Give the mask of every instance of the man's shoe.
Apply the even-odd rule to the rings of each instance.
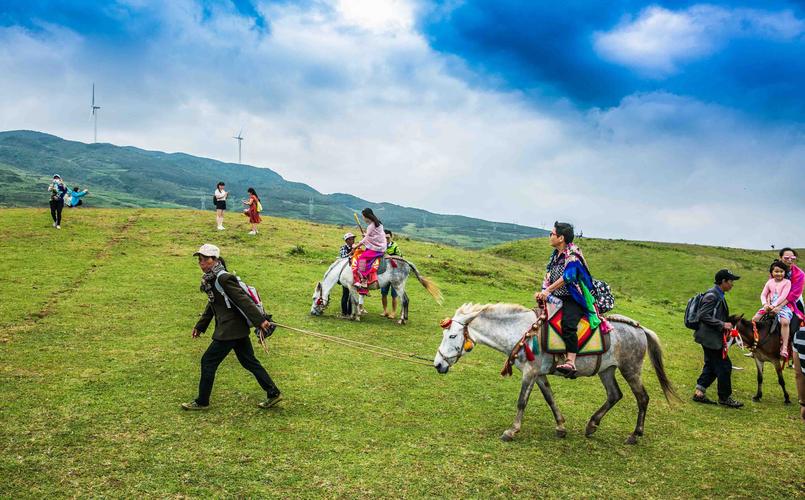
[[[699,395],[694,394],[692,398],[693,401],[699,403],[706,404],[710,404],[714,405],[718,403],[710,399],[705,395],[697,396]]]
[[[194,399],[193,401],[186,403],[182,403],[181,406],[184,410],[192,411],[203,410],[207,410],[209,407],[209,405],[205,406],[199,405]]]
[[[731,396],[724,400],[719,400],[718,404],[721,405],[733,408],[740,408],[744,406],[744,404],[736,400]]]
[[[277,396],[268,399],[258,404],[258,407],[262,409],[268,409],[274,406],[278,403],[283,399],[281,395],[277,395]]]

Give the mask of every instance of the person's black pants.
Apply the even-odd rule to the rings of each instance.
[[[53,220],[56,225],[61,225],[62,211],[64,206],[64,202],[63,198],[58,200],[51,200],[50,205],[51,215]]]
[[[196,402],[200,405],[205,406],[209,405],[209,400],[218,366],[224,360],[231,350],[235,351],[238,360],[242,366],[253,374],[262,388],[267,394],[268,399],[280,395],[279,390],[255,356],[250,337],[245,337],[240,339],[225,341],[213,340],[201,359],[201,376],[199,386],[199,394]]]
[[[703,392],[711,385],[714,380],[718,379],[718,394],[719,400],[725,400],[732,394],[731,381],[731,377],[732,365],[729,357],[724,358],[722,349],[710,349],[703,346],[704,356],[704,366],[701,374],[697,381],[697,388]]]
[[[561,337],[565,343],[567,353],[578,353],[578,325],[584,314],[582,306],[575,301],[571,296],[566,297],[562,297],[563,302],[562,309],[561,332]]]
[[[351,315],[352,307],[350,296],[350,291],[348,287],[342,286],[341,310],[342,316],[347,316]]]

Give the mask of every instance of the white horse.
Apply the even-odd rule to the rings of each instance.
[[[359,294],[354,284],[354,280],[349,258],[339,258],[329,266],[321,281],[317,283],[314,293],[310,314],[316,316],[322,315],[329,303],[331,290],[338,284],[349,287],[352,306],[352,319],[359,321],[363,304],[364,296]],[[412,271],[420,283],[436,300],[440,305],[442,301],[442,295],[438,287],[432,282],[421,275],[412,263],[400,257],[386,256],[386,267],[384,273],[378,273],[378,279],[369,289],[378,289],[390,284],[401,299],[401,314],[398,323],[402,326],[408,319],[409,300],[405,290],[407,279]],[[396,266],[392,265],[392,260]]]
[[[676,397],[664,368],[660,343],[656,334],[624,316],[612,315],[608,319],[613,329],[609,332],[610,348],[602,356],[596,371],[596,356],[585,356],[576,358],[577,376],[590,376],[598,374],[607,392],[607,400],[591,417],[584,432],[588,438],[596,431],[602,418],[623,397],[615,377],[615,368],[619,369],[637,399],[638,411],[637,423],[634,431],[627,440],[627,444],[636,444],[638,436],[643,436],[644,423],[649,397],[641,379],[642,365],[647,351],[666,398]],[[477,343],[484,344],[509,356],[526,333],[537,323],[537,315],[533,310],[514,304],[489,304],[485,305],[465,304],[457,310],[452,319],[443,321],[443,338],[432,363],[439,373],[443,374]],[[554,374],[556,363],[554,355],[542,352],[535,355],[534,361],[528,361],[523,351],[516,354],[514,364],[523,374],[516,416],[512,426],[503,433],[501,440],[511,441],[521,428],[522,418],[535,381],[553,413],[556,423],[556,432],[559,437],[566,437],[565,420],[555,403],[546,375]]]

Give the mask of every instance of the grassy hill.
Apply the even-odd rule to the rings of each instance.
[[[437,214],[418,209],[379,202],[371,202],[343,193],[325,195],[303,183],[287,181],[270,169],[222,162],[180,153],[170,154],[108,144],[87,144],[33,131],[0,132],[0,207],[42,206],[46,201],[45,190],[54,173],[62,175],[70,187],[77,185],[90,189],[93,196],[86,201],[94,207],[134,207],[201,208],[203,202],[206,208],[212,209],[212,193],[218,181],[225,180],[229,192],[233,193],[230,209],[238,210],[248,187],[253,186],[261,195],[267,215],[352,226],[353,213],[367,206],[372,208],[384,222],[385,227],[421,239],[474,248],[484,247],[507,241],[547,235],[545,230],[511,224],[491,222],[463,216]]]
[[[616,311],[636,318],[660,334],[671,379],[685,401],[671,405],[664,401],[649,363],[643,374],[651,399],[644,438],[633,448],[622,443],[633,427],[637,408],[630,393],[607,415],[594,438],[583,438],[585,422],[606,398],[598,379],[551,379],[558,403],[567,418],[568,438],[555,439],[553,419],[538,392],[532,397],[522,431],[512,444],[497,439],[514,417],[519,377],[501,379],[502,355],[480,346],[443,377],[430,368],[384,359],[279,329],[270,340],[270,354],[257,353],[288,399],[272,412],[255,408],[261,396],[256,383],[231,355],[220,367],[209,412],[183,413],[178,404],[195,396],[200,358],[209,338],[190,339],[190,331],[206,300],[198,288],[200,273],[192,253],[204,241],[220,245],[232,270],[257,287],[278,322],[433,357],[442,336],[437,322],[465,301],[529,303],[550,247],[543,238],[474,251],[405,239],[399,243],[406,256],[443,289],[446,304],[438,306],[419,285],[410,285],[411,321],[403,328],[381,318],[378,294],[368,299],[369,319],[358,324],[334,318],[335,302],[323,317],[309,317],[310,294],[339,247],[339,227],[268,217],[258,237],[248,237],[243,220],[223,233],[214,231],[209,213],[187,210],[68,210],[62,231],[53,230],[43,209],[3,209],[0,218],[5,264],[0,271],[0,497],[90,496],[297,497],[716,497],[793,498],[804,492],[802,450],[803,428],[796,405],[784,407],[779,387],[768,376],[762,403],[751,403],[756,378],[751,360],[733,351],[733,363],[747,370],[734,372],[735,395],[748,405],[742,410],[698,406],[688,401],[701,365],[701,350],[681,324],[681,312],[688,296],[709,286],[714,271],[725,266],[743,276],[728,298],[734,311],[754,311],[771,253],[716,248],[583,239],[581,243],[597,275],[609,281],[619,300]],[[794,391],[792,370],[786,371],[790,392]],[[304,241],[304,253],[290,251]]]

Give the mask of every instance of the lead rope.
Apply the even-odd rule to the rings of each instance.
[[[414,353],[408,353],[381,346],[377,346],[357,341],[297,328],[277,323],[273,323],[278,327],[284,328],[299,333],[311,336],[356,349],[387,357],[420,365],[432,367],[432,361],[427,358],[419,356]]]

